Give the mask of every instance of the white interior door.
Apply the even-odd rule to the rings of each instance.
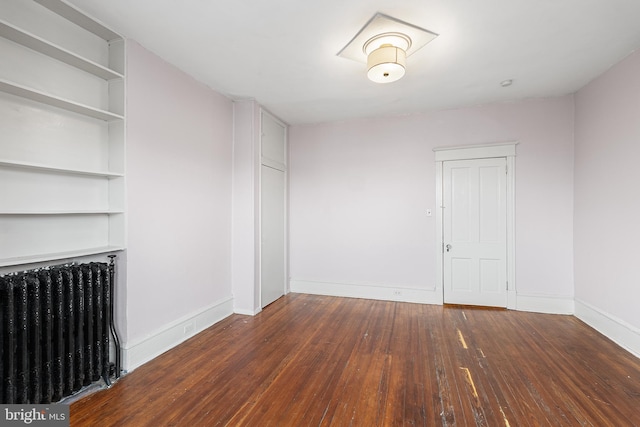
[[[287,159],[286,126],[269,114],[263,111],[261,115],[261,181],[260,252],[260,289],[261,307],[265,307],[285,294],[287,286],[287,246],[286,217]]]
[[[262,164],[261,169],[261,301],[262,308],[284,295],[286,277],[285,274],[285,172]]]
[[[503,307],[507,307],[507,225],[506,158],[489,158],[483,159],[447,161],[443,162],[443,284],[445,303]]]

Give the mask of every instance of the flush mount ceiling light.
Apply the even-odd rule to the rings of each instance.
[[[406,61],[406,52],[411,45],[411,40],[407,35],[399,33],[385,33],[375,36],[368,40],[363,46],[363,50],[367,57],[367,75],[370,80],[379,83],[387,83],[395,81],[403,77],[405,73]]]
[[[370,80],[379,83],[387,83],[395,81],[403,77],[405,73],[406,63],[406,58],[438,36],[434,33],[424,29],[377,12],[356,35],[338,54],[339,56],[358,61],[367,63],[367,75]]]

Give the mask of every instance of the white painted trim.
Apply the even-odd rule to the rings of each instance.
[[[248,310],[235,308],[234,311],[235,314],[251,316],[254,316],[261,312],[262,310],[261,308],[257,308],[253,310]]]
[[[576,298],[575,301],[575,316],[582,321],[607,337],[640,359],[640,330],[632,325],[581,300]]]
[[[123,367],[126,371],[131,371],[181,343],[191,337],[232,314],[233,314],[233,298],[230,297],[219,301],[196,313],[190,314],[174,321],[144,338],[124,345],[122,349]]]
[[[380,300],[427,304],[442,304],[442,294],[435,289],[421,289],[381,284],[364,284],[342,283],[323,282],[303,280],[292,280],[290,283],[291,292],[320,295]]]
[[[506,205],[507,211],[506,223],[507,229],[507,280],[508,284],[507,297],[507,308],[512,309],[516,307],[516,276],[515,272],[516,260],[515,232],[516,228],[515,219],[515,193],[516,189],[515,170],[515,156],[509,156],[506,158],[507,164],[507,196]],[[515,149],[515,144],[513,148]]]
[[[506,157],[507,167],[507,249],[507,278],[508,282],[507,301],[507,309],[517,309],[517,290],[516,286],[515,261],[516,254],[515,249],[515,159],[517,142],[507,142],[503,143],[434,148],[436,164],[436,213],[437,238],[436,245],[436,288],[441,295],[443,301],[444,286],[443,265],[443,256],[442,252],[444,243],[443,236],[444,227],[443,218],[443,162],[453,160],[466,160],[487,158]]]
[[[444,291],[443,287],[444,281],[443,270],[444,264],[443,253],[444,237],[443,206],[443,162],[437,160],[436,165],[436,213],[436,267],[436,291],[440,296],[440,303],[444,303]]]
[[[516,154],[516,146],[519,142],[503,142],[505,143],[485,144],[460,146],[446,147],[437,147],[432,150],[435,152],[435,159],[437,162],[453,160],[462,160],[488,158],[503,157],[514,157]]]
[[[508,308],[520,311],[553,314],[559,314],[572,315],[574,312],[574,301],[572,297],[564,297],[552,295],[548,295],[532,294],[528,295],[524,294],[517,294],[515,297],[515,306]]]
[[[261,163],[264,167],[265,166],[284,172],[286,172],[287,169],[285,164],[280,162],[279,162],[263,157]]]
[[[256,170],[255,195],[256,202],[255,211],[255,228],[256,232],[255,239],[255,290],[256,294],[254,299],[258,304],[255,310],[263,308],[262,299],[262,166],[262,146],[263,120],[264,114],[267,114],[263,108],[259,105],[257,116],[257,128],[258,134],[255,142],[256,152],[258,162]]]

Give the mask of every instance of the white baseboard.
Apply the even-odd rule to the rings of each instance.
[[[442,289],[420,289],[380,285],[337,283],[300,280],[292,280],[290,284],[292,292],[322,295],[405,302],[429,304],[443,304]],[[557,314],[574,314],[574,299],[566,297],[515,294],[515,303],[509,308],[522,311]]]
[[[229,298],[219,301],[204,309],[199,312],[185,316],[169,324],[162,329],[141,340],[131,343],[126,343],[122,348],[123,368],[127,371],[131,371],[179,344],[189,338],[232,314],[233,314],[233,300],[230,296]]]
[[[236,308],[234,308],[234,313],[237,314],[243,315],[254,316],[261,312],[262,310],[263,309],[248,310]]]
[[[290,283],[291,292],[298,293],[357,298],[381,300],[428,304],[442,304],[442,292],[435,289],[421,289],[375,284],[355,284],[323,282],[300,280],[292,280]]]
[[[516,305],[515,310],[522,311],[552,314],[563,314],[570,315],[574,314],[574,301],[572,297],[563,297],[547,295],[538,295],[516,294]]]
[[[575,316],[607,337],[631,353],[640,358],[640,330],[624,321],[576,298],[575,303]]]

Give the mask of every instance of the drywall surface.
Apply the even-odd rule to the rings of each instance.
[[[427,211],[436,209],[436,172],[433,148],[437,147],[517,141],[516,176],[516,285],[519,295],[573,300],[573,98],[567,97],[525,101],[386,118],[290,127],[290,224],[291,282],[325,284],[333,289],[357,286],[367,288],[395,288],[407,290],[435,290],[437,237],[435,215],[427,216]]]
[[[127,120],[127,209],[128,213],[127,290],[127,343],[132,345],[160,333],[179,319],[187,319],[231,296],[231,232],[232,102],[208,88],[132,41],[128,41]]]
[[[640,52],[636,52],[576,93],[575,159],[575,299],[635,332],[640,353],[640,265],[638,261],[640,234],[640,169],[637,164],[640,157]]]

